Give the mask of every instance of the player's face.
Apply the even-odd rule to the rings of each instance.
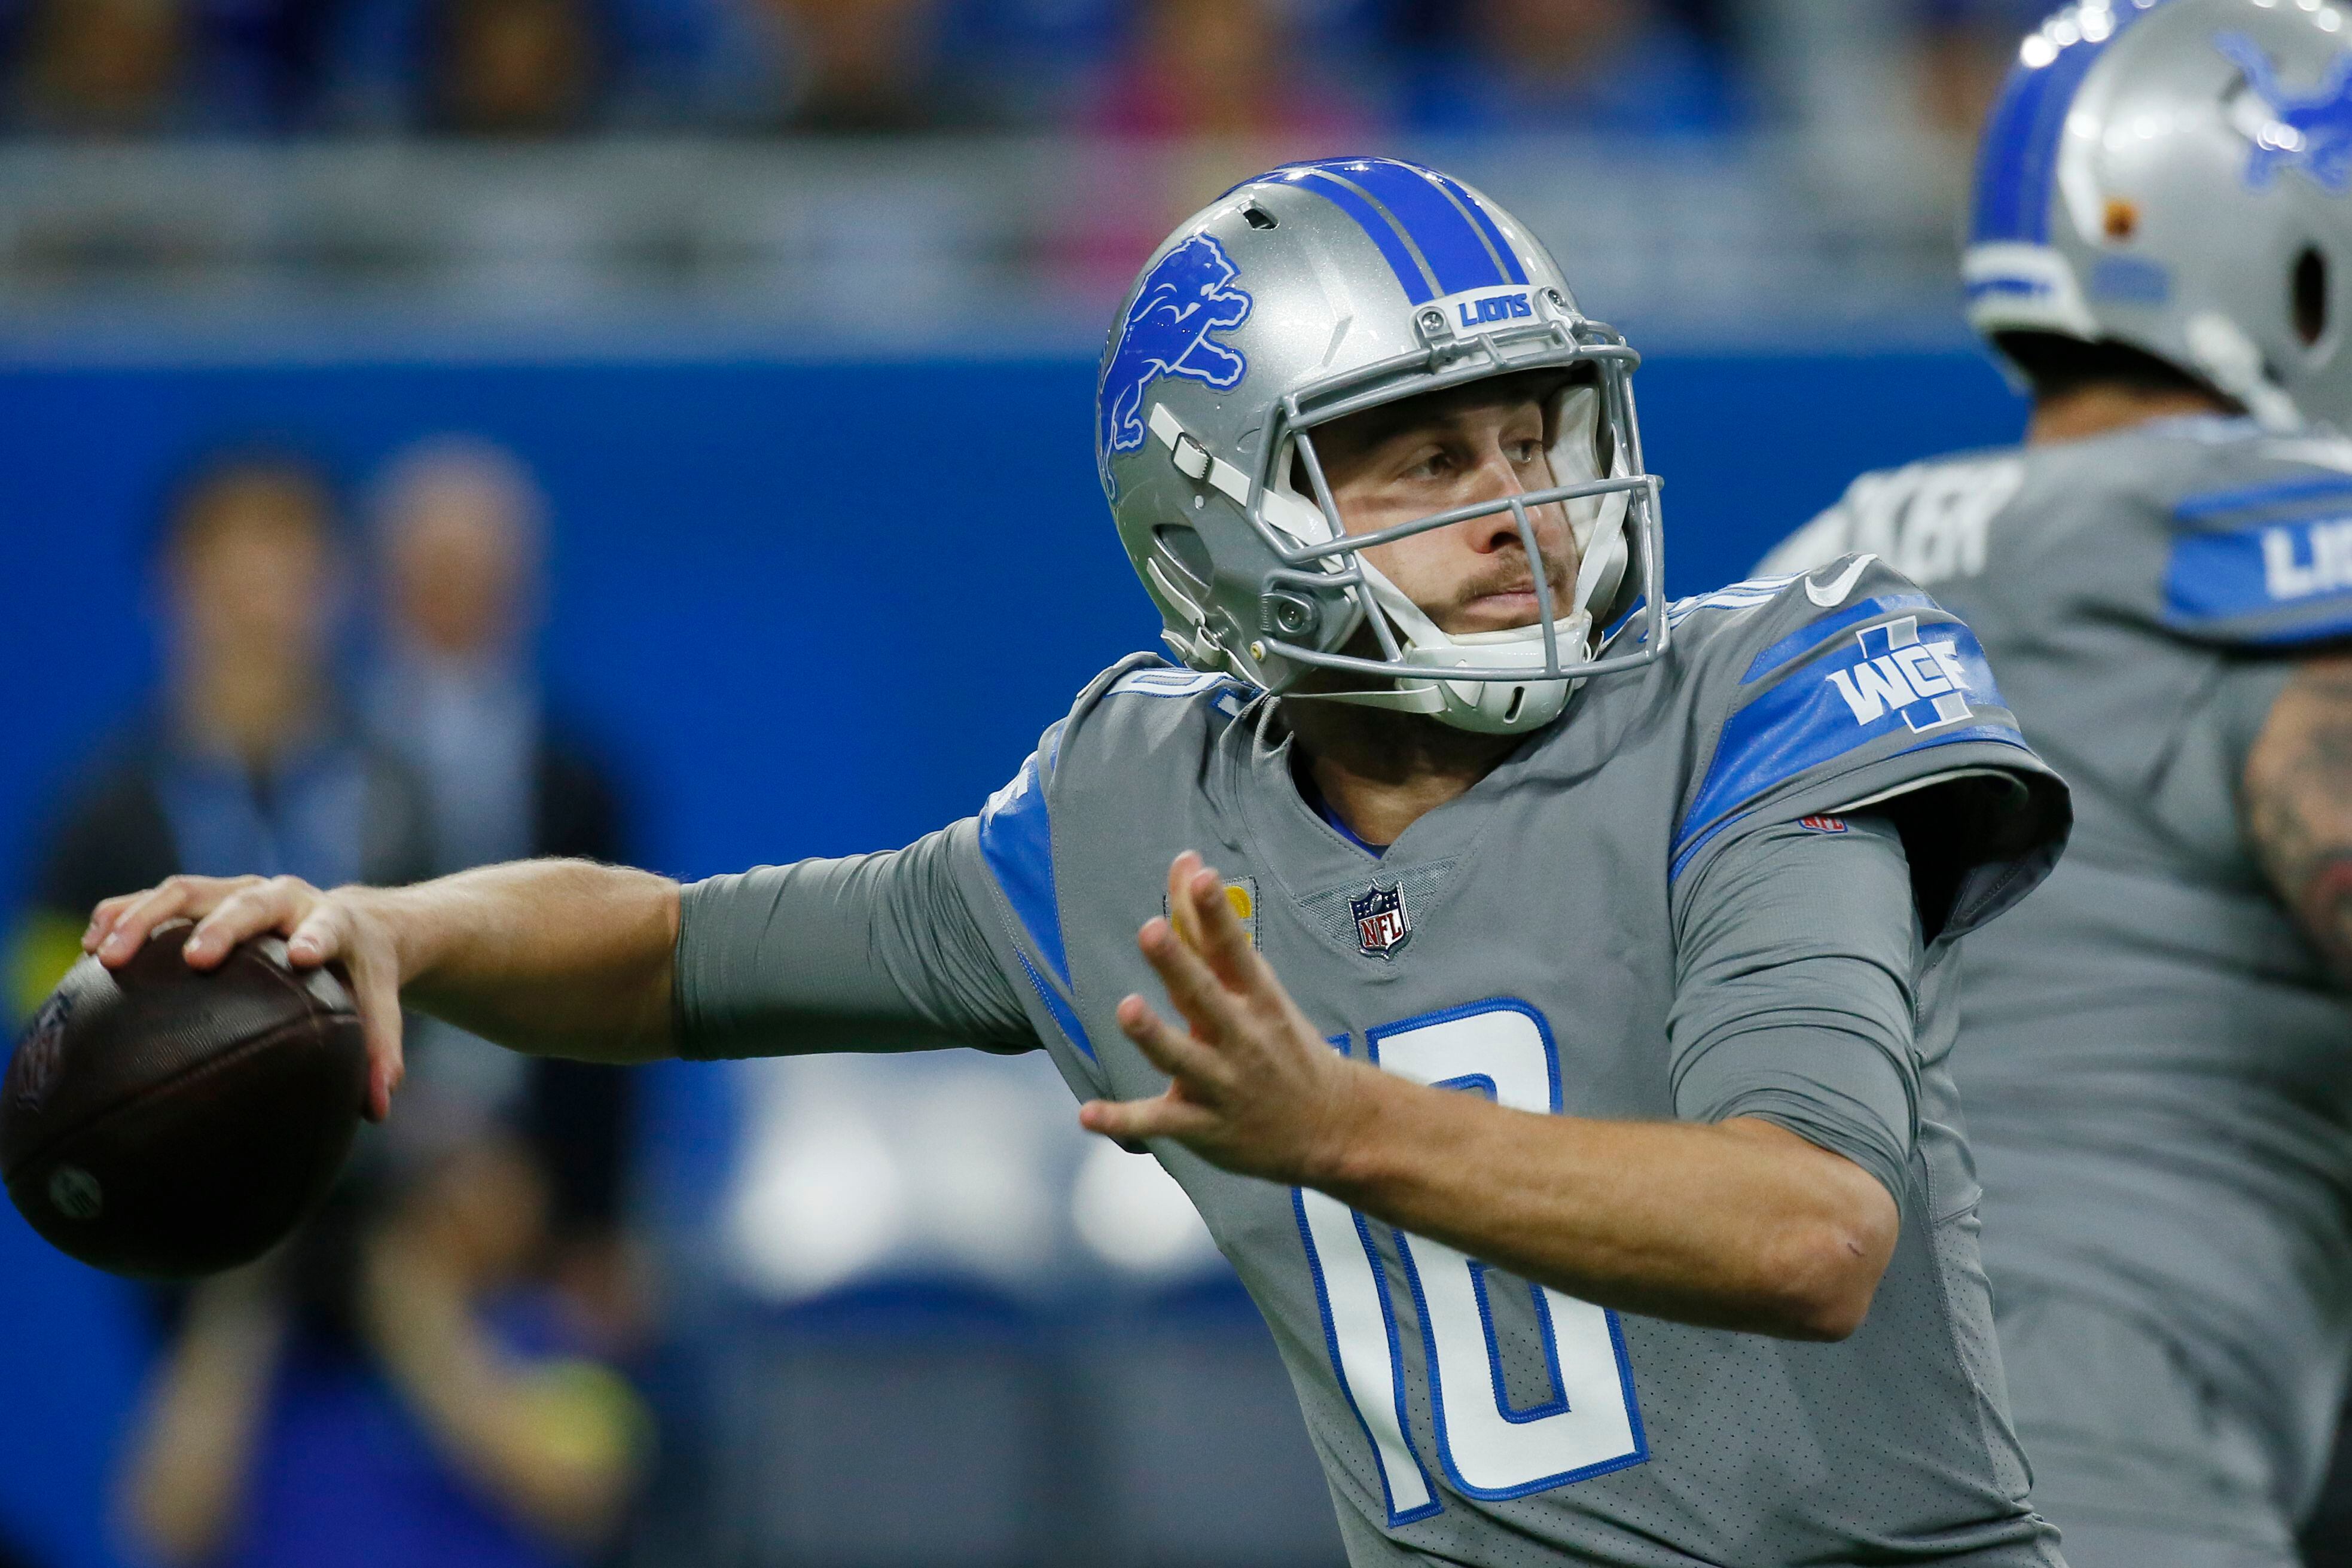
[[[1551,437],[1543,388],[1517,378],[1428,396],[1340,420],[1315,434],[1316,449],[1348,532],[1367,533],[1439,512],[1549,487],[1555,484],[1549,456]],[[1512,512],[1503,510],[1365,550],[1363,556],[1450,636],[1526,627],[1541,619],[1535,574]],[[1563,507],[1557,503],[1528,509],[1557,615],[1567,615],[1580,557]]]

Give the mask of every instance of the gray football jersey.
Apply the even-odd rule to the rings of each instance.
[[[1967,945],[1958,1066],[1986,1191],[1985,1259],[1998,1290],[2063,1289],[2159,1328],[2174,1339],[2201,1381],[2266,1434],[2277,1506],[2299,1517],[2321,1483],[2352,1341],[2352,1008],[2268,889],[2242,837],[2236,795],[2247,750],[2303,647],[2352,635],[2352,444],[2266,435],[2246,420],[2176,419],[2063,445],[1979,453],[1861,478],[1841,502],[1768,557],[1767,570],[1799,570],[1853,551],[1874,552],[1928,585],[1975,628],[2027,734],[2072,784],[2079,821],[2064,861],[2043,889]]]
[[[1541,1112],[1655,1121],[1749,1105],[1731,1084],[1692,1094],[1712,1063],[1692,996],[1738,996],[1734,979],[1690,985],[1677,963],[1722,900],[1769,903],[1769,855],[1755,858],[1741,890],[1693,891],[1771,835],[1863,832],[1831,814],[1862,805],[1899,816],[1932,930],[1922,936],[1907,881],[1873,916],[1893,931],[1911,1016],[1895,1020],[1894,1154],[1853,1153],[1895,1188],[1903,1229],[1866,1323],[1843,1343],[1802,1343],[1606,1311],[1355,1214],[1327,1195],[1223,1173],[1176,1144],[1155,1145],[1265,1313],[1297,1387],[1355,1563],[1824,1564],[1907,1562],[2055,1565],[2053,1533],[2025,1502],[2025,1472],[2007,1420],[1975,1236],[1977,1194],[1946,1062],[1954,942],[2039,880],[2065,833],[2064,789],[2023,744],[1968,628],[1883,565],[1854,562],[1804,581],[1757,581],[1675,606],[1672,649],[1647,669],[1583,687],[1563,717],[1462,798],[1426,815],[1377,858],[1333,829],[1302,800],[1261,700],[1231,683],[1138,658],[1098,679],[981,816],[898,855],[719,880],[691,894],[681,948],[682,1039],[698,1055],[758,1050],[754,971],[779,947],[843,976],[794,981],[782,1026],[825,1035],[870,1026],[880,1047],[1042,1041],[1079,1096],[1149,1097],[1167,1083],[1117,1027],[1118,999],[1160,989],[1133,943],[1180,849],[1199,848],[1222,871],[1257,944],[1334,1047],[1404,1075]],[[1831,921],[1812,884],[1808,907],[1771,911],[1787,945]],[[945,868],[877,914],[865,889],[926,865]],[[917,1016],[849,973],[869,967],[896,974]],[[816,961],[827,928],[848,928],[845,962]],[[905,970],[961,973],[946,992]],[[1834,1030],[1836,996],[1805,998]]]

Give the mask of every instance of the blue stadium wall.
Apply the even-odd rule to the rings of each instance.
[[[7,680],[0,769],[0,888],[20,892],[45,808],[90,747],[142,700],[157,666],[153,591],[144,559],[159,494],[208,443],[266,437],[307,445],[354,486],[403,443],[436,431],[475,431],[512,446],[542,474],[556,519],[544,661],[556,702],[604,742],[633,788],[645,863],[688,878],[761,862],[898,845],[977,807],[1094,672],[1127,650],[1155,646],[1155,626],[1108,524],[1090,462],[1091,364],[1079,361],[565,363],[14,365],[0,379],[0,635]],[[1678,595],[1738,578],[1773,539],[1828,503],[1858,469],[2016,437],[2022,411],[1981,357],[1957,351],[1822,355],[1674,353],[1654,358],[1636,380],[1651,467],[1664,477],[1669,588]],[[0,1231],[0,1531],[56,1568],[112,1563],[101,1517],[110,1448],[147,1355],[142,1307],[129,1291],[45,1251],[10,1209]],[[672,1192],[708,1191],[724,1162],[724,1112],[705,1074],[667,1068],[657,1119]]]

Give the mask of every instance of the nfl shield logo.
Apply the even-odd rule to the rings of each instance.
[[[1409,940],[1412,928],[1400,887],[1381,888],[1375,884],[1360,896],[1350,900],[1350,910],[1358,928],[1360,951],[1366,954],[1388,959]]]

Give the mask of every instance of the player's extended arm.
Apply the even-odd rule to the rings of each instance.
[[[1170,900],[1177,920],[1148,922],[1138,940],[1191,1029],[1172,1026],[1133,994],[1118,1008],[1121,1027],[1175,1082],[1158,1100],[1087,1104],[1081,1118],[1090,1130],[1126,1141],[1174,1137],[1227,1169],[1324,1191],[1363,1212],[1588,1301],[1684,1321],[1801,1339],[1839,1340],[1859,1326],[1896,1241],[1900,1215],[1886,1186],[1861,1165],[1765,1120],[1738,1116],[1717,1123],[1613,1121],[1528,1113],[1412,1082],[1333,1052],[1299,1011],[1224,904],[1219,876],[1188,853],[1171,870]]]
[[[2275,700],[2248,754],[2242,783],[2243,813],[2249,838],[2268,878],[2327,963],[2345,983],[2352,985],[2352,655],[2339,654],[2304,660]]]
[[[184,952],[196,968],[216,966],[238,942],[268,931],[286,936],[290,962],[307,969],[336,960],[347,966],[365,1025],[371,1060],[370,1114],[381,1120],[401,1075],[400,1010],[402,1001],[517,1049],[610,1061],[639,1061],[671,1055],[670,1003],[681,890],[675,882],[647,873],[580,861],[541,860],[486,868],[402,889],[344,888],[327,893],[294,879],[175,877],[147,891],[108,900],[94,913],[82,945],[111,966],[128,961],[156,926],[184,916],[198,921]]]

